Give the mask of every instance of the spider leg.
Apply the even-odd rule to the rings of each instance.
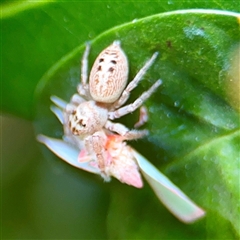
[[[123,105],[128,99],[131,91],[135,88],[136,88],[138,84],[142,79],[144,75],[151,66],[157,57],[158,56],[158,52],[155,52],[152,56],[139,71],[132,81],[130,82],[122,93],[122,94],[118,100],[114,103],[111,109],[116,109]]]
[[[87,41],[86,46],[86,48],[82,59],[81,66],[81,82],[84,87],[87,85],[88,73],[88,60],[90,49],[90,45]]]
[[[140,109],[140,113],[138,123],[137,121],[134,125],[134,128],[138,128],[145,124],[148,120],[148,112],[146,107],[145,106],[141,106]]]
[[[108,118],[112,120],[118,118],[119,118],[125,115],[134,111],[143,104],[143,102],[149,98],[156,89],[160,86],[162,82],[161,80],[157,80],[147,91],[143,92],[141,96],[138,98],[132,103],[128,105],[124,106],[120,108],[115,111],[109,112],[108,114]]]
[[[81,103],[86,101],[85,99],[78,94],[74,94],[71,99],[69,104],[66,105],[65,111],[68,113],[72,113],[73,109],[74,111],[76,107]]]
[[[88,58],[90,50],[90,44],[88,43],[86,43],[86,47],[81,63],[81,84],[78,85],[77,89],[80,95],[83,96],[88,96],[88,86],[87,82],[88,78]]]
[[[147,130],[131,130],[127,128],[127,127],[122,124],[118,123],[114,123],[108,120],[105,125],[105,128],[113,132],[115,132],[122,136],[124,139],[125,140],[131,140],[141,138],[149,133],[148,132]]]
[[[108,166],[107,155],[105,147],[107,139],[106,136],[103,131],[98,131],[93,134],[85,139],[85,146],[88,152],[89,152],[93,153],[96,164],[101,172],[101,176],[103,177],[105,181],[109,181],[110,179],[111,178],[107,175],[105,170]]]
[[[81,103],[87,101],[85,99],[78,94],[74,94],[71,99],[70,102],[72,104],[76,106],[77,106]]]

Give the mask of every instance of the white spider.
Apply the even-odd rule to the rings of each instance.
[[[78,87],[79,94],[75,94],[72,98],[69,104],[57,97],[53,96],[51,98],[55,105],[50,108],[64,127],[64,134],[62,140],[48,137],[41,134],[37,136],[38,141],[46,145],[49,149],[66,162],[76,167],[92,173],[99,174],[107,181],[113,176],[122,182],[138,188],[142,188],[143,184],[140,171],[164,205],[180,220],[186,223],[190,223],[204,216],[205,212],[194,203],[177,187],[146,159],[134,149],[127,145],[126,140],[139,138],[147,134],[147,130],[130,130],[123,125],[118,123],[112,123],[110,120],[120,117],[134,110],[142,105],[143,101],[145,101],[161,83],[160,79],[147,91],[131,104],[120,107],[127,101],[130,91],[137,86],[143,75],[152,64],[158,54],[156,52],[149,61],[148,61],[129,84],[126,88],[128,68],[127,63],[127,58],[121,49],[118,41],[116,41],[101,53],[96,60],[90,73],[89,86],[87,83],[87,59],[89,52],[89,46],[87,46],[82,63],[82,82]],[[147,121],[147,114],[146,109],[142,107],[140,110],[140,120],[133,126],[138,127]]]
[[[88,75],[87,70],[90,47],[91,46],[87,45],[82,61],[81,78],[81,83],[78,87],[78,93],[73,96],[69,105],[67,105],[65,115],[66,126],[75,136],[79,136],[84,142],[84,147],[89,153],[94,152],[101,171],[105,175],[105,167],[104,160],[106,157],[104,148],[106,140],[101,131],[105,129],[118,134],[126,140],[141,138],[149,132],[146,130],[130,130],[122,124],[118,123],[114,123],[110,121],[123,116],[134,111],[141,106],[146,99],[150,97],[153,92],[160,86],[161,80],[156,81],[151,87],[132,103],[125,106],[123,106],[129,97],[130,92],[136,87],[150,66],[152,65],[158,54],[156,51],[140,70],[132,81],[126,87],[128,75],[128,63],[126,55],[120,47],[120,41],[114,41],[112,45],[103,50],[96,59],[91,70],[89,80],[89,84],[87,83]],[[140,121],[135,125],[140,126],[144,123],[144,117],[140,117]]]

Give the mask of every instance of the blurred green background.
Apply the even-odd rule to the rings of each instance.
[[[49,1],[5,1],[1,3],[1,160],[2,164],[1,191],[1,223],[2,239],[239,239],[239,208],[236,202],[236,196],[239,196],[239,185],[236,181],[239,177],[239,122],[239,98],[231,100],[233,108],[228,108],[224,98],[222,114],[219,118],[224,119],[228,113],[233,114],[229,117],[231,126],[218,133],[226,136],[231,133],[235,134],[228,146],[235,146],[229,149],[229,154],[235,157],[233,164],[221,166],[210,172],[211,164],[204,166],[204,172],[209,168],[210,175],[207,179],[210,183],[215,181],[216,176],[221,176],[222,186],[218,182],[207,190],[214,193],[219,192],[219,198],[208,194],[208,202],[204,205],[203,199],[193,192],[191,196],[208,210],[207,218],[195,224],[187,226],[179,222],[160,204],[147,185],[140,191],[119,183],[115,180],[109,184],[103,184],[99,178],[80,171],[69,166],[55,157],[43,147],[44,157],[35,139],[35,130],[32,124],[36,114],[36,105],[34,92],[39,81],[44,74],[46,79],[51,77],[44,73],[64,56],[86,41],[93,39],[103,32],[118,25],[155,14],[184,9],[215,9],[239,12],[239,1],[171,1],[102,1],[77,1],[71,2]],[[194,177],[186,164],[180,161],[177,165],[172,164],[165,172],[177,183],[183,183],[184,190],[191,194],[193,185],[185,185],[186,181]],[[233,25],[233,32],[225,30],[219,25],[216,35],[226,34],[229,38],[231,43],[240,39]],[[167,158],[163,161],[167,162],[170,158],[171,146],[176,143],[172,141],[161,147],[161,153]],[[183,179],[179,178],[178,171],[182,164],[188,175]],[[166,89],[163,100],[168,107],[174,99],[170,98]],[[210,208],[220,199],[224,199],[219,208]],[[148,140],[156,143],[159,139],[154,136]],[[169,27],[169,34],[175,30],[174,24]],[[222,59],[227,56],[223,52],[218,57]],[[141,65],[143,59],[135,60]],[[129,53],[132,59],[134,51]],[[41,118],[52,118],[46,115]],[[176,139],[177,143],[184,139]],[[234,75],[240,75],[237,70]],[[238,69],[239,57],[236,64]],[[198,113],[201,118],[203,113]],[[219,210],[222,205],[224,210]],[[217,98],[216,107],[219,102]],[[211,69],[206,74],[210,74]]]

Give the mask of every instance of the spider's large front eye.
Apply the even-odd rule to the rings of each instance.
[[[83,119],[80,119],[78,122],[78,124],[85,128],[86,126],[86,124]]]

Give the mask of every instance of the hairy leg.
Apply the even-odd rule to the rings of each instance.
[[[136,88],[138,84],[142,79],[144,75],[151,66],[155,60],[158,54],[158,52],[155,52],[153,55],[145,64],[139,71],[135,77],[127,86],[123,92],[121,96],[113,105],[111,109],[113,110],[118,108],[124,104],[128,99],[131,91],[135,88]]]
[[[145,124],[148,120],[148,112],[146,107],[145,106],[141,106],[140,109],[140,113],[138,123],[137,121],[134,125],[134,128],[136,128],[140,127]]]
[[[88,58],[90,50],[90,44],[88,43],[87,42],[86,47],[81,63],[81,84],[78,85],[77,89],[79,93],[82,96],[86,96],[86,98],[89,94],[87,93],[89,92],[88,87],[87,81],[88,79]]]
[[[125,139],[123,140],[129,140],[138,139],[143,137],[148,134],[148,131],[146,130],[131,130],[127,128],[127,127],[122,124],[118,123],[114,123],[110,121],[107,121],[105,125],[105,128],[113,132],[115,132],[117,133]]]
[[[143,102],[147,100],[157,88],[161,85],[162,81],[160,80],[158,80],[151,86],[149,90],[146,91],[138,98],[131,104],[124,106],[116,110],[117,111],[109,112],[108,115],[109,119],[113,120],[114,119],[119,118],[125,115],[134,111],[143,104]]]

